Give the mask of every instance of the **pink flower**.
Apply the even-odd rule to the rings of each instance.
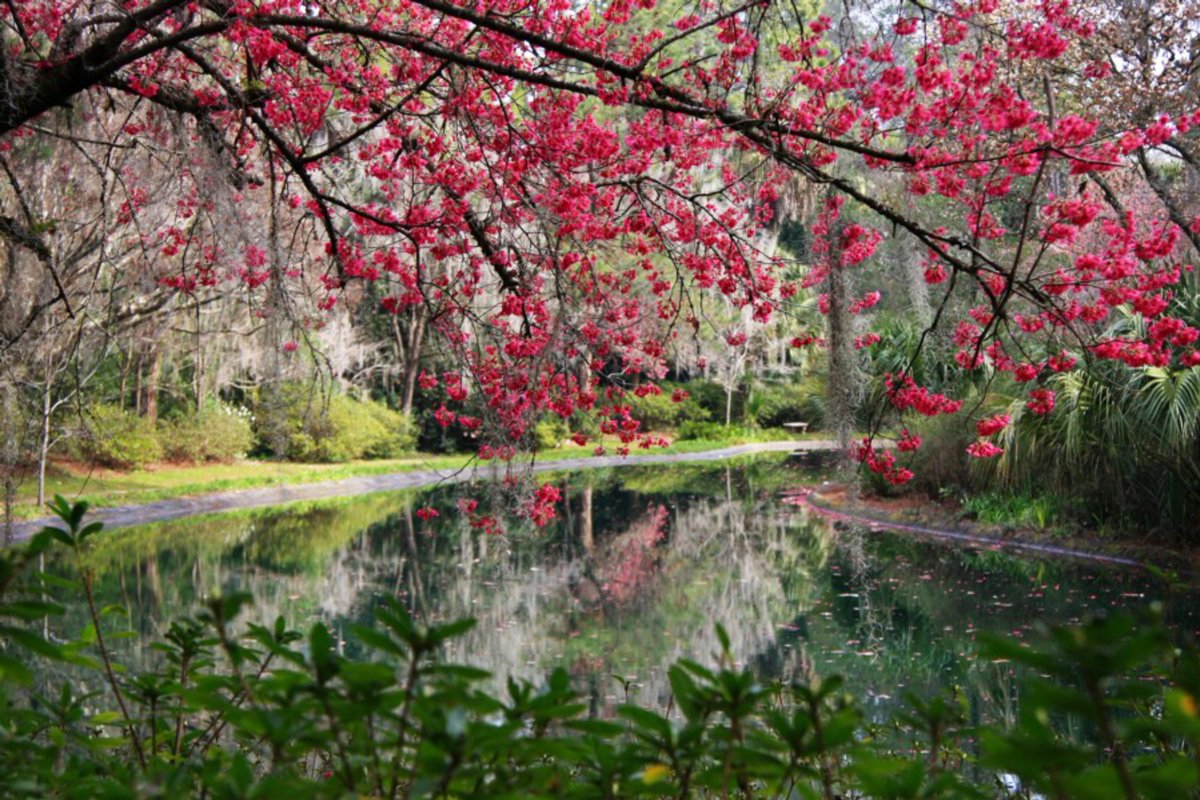
[[[966,447],[966,452],[973,457],[978,458],[990,458],[1002,454],[1004,450],[990,442],[984,441],[978,441]]]
[[[860,350],[874,345],[881,341],[881,337],[878,333],[870,332],[861,336],[855,338],[854,343],[854,348]]]
[[[1011,421],[1011,415],[1004,414],[977,421],[977,428],[978,434],[982,437],[990,436],[999,432],[1009,425]]]
[[[1013,370],[1013,376],[1016,381],[1021,382],[1028,382],[1036,378],[1041,369],[1041,365],[1026,363],[1018,366]]]
[[[1046,389],[1034,389],[1029,394],[1031,399],[1026,403],[1026,407],[1034,414],[1043,415],[1049,414],[1054,410],[1055,404],[1055,394],[1052,390]]]

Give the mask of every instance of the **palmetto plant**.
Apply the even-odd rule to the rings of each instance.
[[[1048,383],[1057,396],[1055,413],[1041,418],[1027,411],[1023,397],[992,396],[1006,406],[1014,422],[997,439],[1005,454],[979,467],[1010,489],[1048,489],[1076,498],[1093,521],[1116,519],[1121,524],[1147,528],[1159,528],[1193,536],[1198,533],[1190,519],[1200,507],[1200,368],[1150,367],[1133,370],[1104,361],[1089,368],[1054,375]],[[1193,323],[1200,321],[1200,295],[1194,278],[1176,301],[1171,313]],[[1109,329],[1112,336],[1128,335],[1140,324],[1129,316],[1118,319]]]

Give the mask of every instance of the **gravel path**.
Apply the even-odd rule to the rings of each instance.
[[[443,482],[450,483],[490,476],[494,471],[486,469],[420,470],[380,475],[354,477],[339,480],[229,491],[166,500],[144,504],[94,509],[88,519],[103,521],[107,528],[122,527],[235,510],[279,505],[294,502],[352,496],[384,491],[421,487]],[[628,456],[588,456],[535,463],[534,472],[723,460],[737,456],[768,452],[785,452],[835,449],[834,441],[812,440],[753,443],[693,453],[632,455]],[[20,540],[30,536],[55,518],[43,518],[15,523],[13,527],[14,539]]]

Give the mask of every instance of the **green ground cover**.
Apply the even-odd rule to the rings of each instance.
[[[85,499],[95,508],[138,504],[223,491],[310,483],[430,469],[443,470],[459,468],[471,462],[468,454],[439,455],[418,453],[404,458],[361,460],[335,464],[301,463],[266,460],[241,460],[226,464],[183,465],[159,464],[147,469],[121,471],[65,462],[56,463],[47,475],[46,497],[60,495],[72,499]],[[697,453],[751,442],[795,439],[820,440],[823,434],[811,433],[796,437],[779,430],[752,431],[735,429],[726,438],[675,441],[669,447],[637,452],[668,453]],[[46,512],[36,504],[36,480],[30,475],[18,487],[14,515],[19,520],[43,516]],[[584,457],[592,453],[593,443],[585,447],[570,444],[537,453],[539,462]],[[606,443],[611,453],[616,440]]]

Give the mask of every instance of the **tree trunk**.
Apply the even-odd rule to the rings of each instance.
[[[122,368],[119,393],[118,404],[122,408],[126,407],[129,374],[133,364],[134,358],[134,347],[131,345],[128,351],[123,352],[125,356]]]
[[[195,321],[196,327],[196,338],[193,360],[193,389],[196,411],[199,412],[204,407],[204,374],[206,365],[204,356],[203,339],[199,328],[200,324],[200,316],[197,312]]]
[[[420,366],[420,360],[425,330],[425,315],[423,310],[418,309],[414,312],[413,319],[408,332],[408,342],[405,348],[405,368],[401,411],[406,415],[410,415],[414,404],[415,392]]]
[[[135,408],[134,409],[135,413],[140,416],[144,410],[143,401],[144,397],[143,386],[143,357],[139,351],[136,358],[136,363],[134,367],[134,386],[133,391]]]
[[[907,292],[909,301],[912,305],[913,315],[922,330],[926,329],[931,325],[934,315],[930,301],[928,285],[924,278],[920,255],[913,243],[906,240],[900,247],[899,257],[902,261]]]
[[[150,356],[150,362],[145,385],[145,398],[144,409],[145,417],[152,423],[157,422],[158,408],[159,374],[161,370],[162,354],[162,348],[156,335]]]
[[[45,503],[45,483],[48,452],[50,444],[52,402],[50,377],[48,374],[43,389],[43,396],[40,444],[39,449],[37,491],[37,504],[39,508]]]
[[[581,543],[586,553],[593,554],[595,549],[594,536],[593,495],[593,487],[590,483],[583,489],[580,528],[580,535]]]
[[[0,467],[3,473],[4,483],[4,539],[6,543],[12,543],[13,531],[14,509],[16,497],[16,476],[19,458],[19,446],[17,402],[15,385],[8,380],[0,384],[0,389],[3,393],[3,412],[0,416],[0,433],[4,435],[3,452],[3,463]]]
[[[829,403],[833,418],[838,446],[842,452],[848,454],[853,431],[858,385],[858,371],[853,343],[853,322],[849,309],[852,290],[849,273],[841,264],[841,251],[836,245],[831,247],[830,257],[832,261],[828,279],[829,312],[827,316],[829,347]],[[842,226],[839,222],[829,234],[831,242],[839,242]]]

